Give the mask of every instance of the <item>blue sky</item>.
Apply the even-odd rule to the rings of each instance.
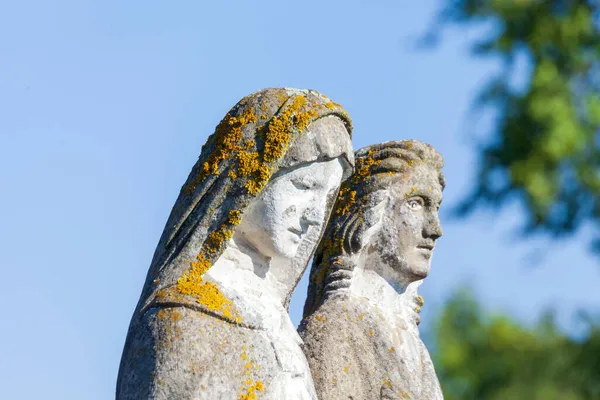
[[[563,328],[571,329],[573,310],[600,308],[598,261],[586,252],[586,232],[566,241],[526,240],[514,234],[522,218],[517,204],[498,214],[479,212],[466,220],[452,220],[447,210],[471,190],[476,158],[467,131],[487,125],[467,120],[470,102],[477,88],[499,67],[495,62],[472,59],[468,54],[468,34],[449,31],[441,48],[428,52],[414,50],[414,40],[424,32],[439,3],[433,0],[268,1],[86,1],[23,1],[0,4],[0,181],[4,188],[0,201],[3,287],[0,298],[5,306],[0,331],[0,382],[4,398],[35,399],[105,399],[113,397],[118,365],[126,333],[153,251],[179,190],[206,139],[226,112],[243,96],[264,87],[315,88],[345,106],[355,122],[354,148],[382,141],[413,138],[432,144],[445,156],[447,185],[441,217],[445,235],[438,243],[431,275],[421,289],[425,300],[423,330],[427,328],[440,305],[458,287],[469,283],[489,310],[509,313],[529,324],[547,307],[557,308]],[[306,288],[303,280],[290,306],[293,320],[299,322]]]

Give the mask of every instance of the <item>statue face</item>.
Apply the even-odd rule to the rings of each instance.
[[[342,161],[339,157],[332,160],[311,162],[297,167],[279,171],[270,181],[258,197],[245,212],[241,223],[237,229],[249,243],[265,256],[279,258],[293,258],[310,226],[320,229],[324,224],[325,216],[330,214],[326,208],[327,196],[331,191],[339,188],[343,173]]]
[[[399,175],[397,179],[397,183],[392,185],[389,191],[390,200],[388,210],[383,214],[378,247],[382,263],[387,266],[388,273],[393,274],[392,279],[407,283],[426,277],[430,270],[430,263],[436,240],[442,235],[438,212],[442,199],[442,188],[438,179],[438,172],[433,168],[427,165],[419,165],[412,168],[408,179]]]

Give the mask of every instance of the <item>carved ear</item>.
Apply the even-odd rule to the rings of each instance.
[[[350,221],[349,234],[349,241],[350,253],[357,254],[369,241],[369,240],[380,228],[385,211],[389,203],[390,198],[388,190],[379,190],[368,195],[365,207],[362,211],[362,216],[355,216],[356,220]]]

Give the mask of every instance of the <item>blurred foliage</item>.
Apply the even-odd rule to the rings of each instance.
[[[464,28],[479,24],[493,29],[473,44],[473,54],[480,56],[496,56],[502,60],[502,71],[486,83],[475,101],[475,105],[484,108],[491,107],[497,117],[493,139],[481,145],[481,157],[475,193],[466,198],[459,210],[463,215],[484,204],[498,208],[513,194],[524,200],[528,217],[525,232],[542,231],[557,236],[572,233],[588,221],[596,228],[600,227],[600,0],[444,0],[444,5],[429,37],[436,39],[444,26],[457,25]],[[524,88],[513,83],[518,64],[519,57],[525,57],[532,69]],[[600,250],[600,234],[594,242],[596,250]]]
[[[531,329],[524,328],[506,316],[486,317],[469,292],[463,292],[450,299],[442,312],[435,328],[436,351],[433,355],[436,371],[441,382],[446,400],[504,400],[508,399],[547,400],[571,400],[600,399],[600,327],[590,323],[588,333],[584,338],[577,340],[564,336],[558,331],[551,315],[547,315],[537,326]]]

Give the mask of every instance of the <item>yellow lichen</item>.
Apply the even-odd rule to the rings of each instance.
[[[260,166],[258,158],[259,154],[256,152],[251,152],[243,151],[237,154],[238,164],[238,171],[241,176],[247,176],[257,171]]]
[[[197,257],[196,261],[190,263],[191,269],[187,270],[177,281],[177,289],[180,293],[190,295],[196,298],[197,302],[203,305],[212,311],[218,312],[228,318],[236,318],[235,313],[233,310],[233,303],[225,297],[214,283],[210,282],[204,281],[203,276],[211,265],[201,252]]]
[[[261,380],[253,381],[252,379],[248,379],[243,383],[247,386],[242,389],[245,393],[241,393],[238,398],[238,400],[254,400],[258,399],[257,392],[264,392],[264,386]]]
[[[418,295],[417,298],[417,304],[421,306],[425,305],[424,304],[424,298],[420,295]]]
[[[230,210],[228,216],[228,222],[233,225],[239,225],[240,222],[241,224],[241,211],[239,210]]]
[[[302,133],[319,114],[317,110],[336,110],[341,113],[345,113],[338,104],[332,102],[317,104],[310,103],[305,96],[296,95],[288,101],[288,93],[284,90],[277,90],[269,95],[260,107],[261,119],[268,119],[269,104],[287,104],[279,114],[273,117],[266,127],[262,121],[255,128],[258,135],[264,142],[262,153],[258,152],[256,140],[248,138],[244,139],[245,126],[256,123],[259,119],[251,105],[257,96],[247,98],[239,103],[237,110],[244,109],[239,115],[235,116],[230,113],[219,123],[209,141],[215,149],[207,156],[196,176],[181,190],[186,194],[192,194],[198,185],[209,175],[223,173],[223,168],[227,168],[227,176],[233,180],[246,177],[245,187],[249,194],[258,194],[266,185],[276,167],[273,163],[284,156],[290,144],[293,133]],[[238,225],[241,221],[241,211],[233,210],[229,213],[227,221],[229,227],[223,225],[220,229],[209,234],[196,260],[190,263],[190,268],[178,279],[176,287],[180,294],[192,296],[210,310],[219,312],[229,318],[234,318],[233,303],[222,294],[216,284],[204,280],[203,276],[211,265],[211,260],[222,250],[224,243],[234,235],[230,225]],[[240,317],[236,315],[235,319],[239,321]]]
[[[350,211],[356,202],[356,196],[357,192],[348,188],[350,187],[345,186],[340,190],[339,197],[335,211],[335,215],[343,215]]]
[[[357,184],[365,180],[372,175],[372,170],[380,164],[382,160],[376,160],[372,157],[375,152],[373,149],[367,152],[366,156],[358,158],[356,161],[356,171],[352,178],[352,183]]]
[[[303,96],[296,96],[291,104],[278,116],[274,116],[269,125],[266,134],[263,158],[265,162],[272,162],[283,157],[291,139],[291,134],[295,127],[299,134],[308,126],[312,119],[318,115],[317,111],[312,108],[304,112],[300,112],[302,108],[306,105],[307,99]]]
[[[260,183],[253,179],[250,180],[249,179],[245,186],[249,193],[253,194],[257,194],[261,191],[264,186],[260,184]]]
[[[201,172],[187,185],[183,189],[184,193],[190,194],[194,192],[198,184],[202,182],[209,174],[218,174],[222,162],[234,156],[244,149],[240,144],[242,137],[242,128],[246,125],[257,121],[257,117],[254,112],[253,108],[249,107],[240,116],[236,117],[229,114],[221,121],[215,130],[214,137],[214,141],[216,142],[215,149],[208,157],[207,161],[203,163]],[[235,171],[231,174],[235,175]]]
[[[173,310],[171,313],[171,318],[170,318],[172,322],[176,322],[182,319],[182,315],[180,312]]]
[[[331,101],[329,102],[324,104],[325,107],[331,110],[334,110],[335,109],[337,104]]]

